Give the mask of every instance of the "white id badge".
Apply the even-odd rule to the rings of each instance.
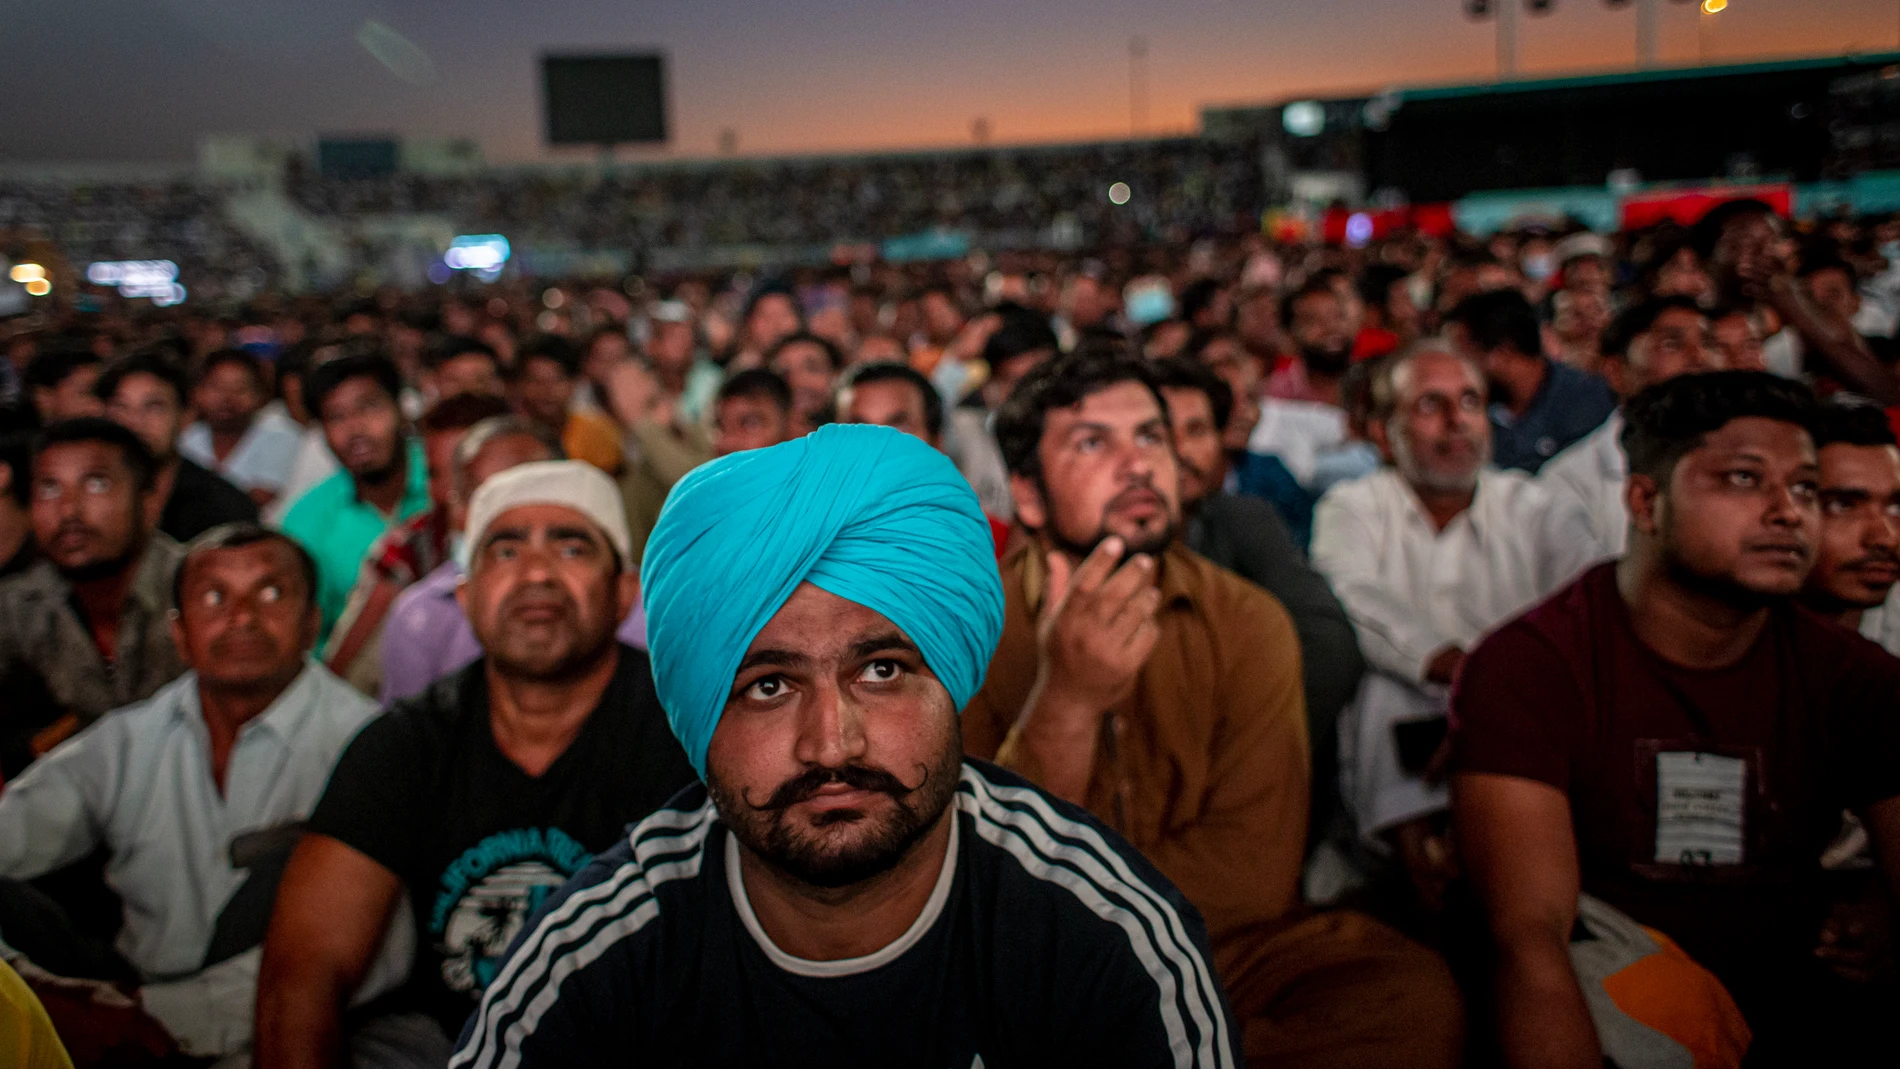
[[[1741,864],[1744,860],[1744,824],[1747,776],[1747,760],[1703,753],[1675,751],[1656,754],[1658,800],[1654,859],[1658,863],[1700,867]]]

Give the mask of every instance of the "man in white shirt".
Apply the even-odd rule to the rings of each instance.
[[[1375,378],[1370,435],[1393,466],[1332,488],[1316,506],[1312,562],[1330,580],[1356,629],[1369,667],[1359,695],[1340,721],[1342,791],[1363,840],[1396,846],[1421,901],[1429,910],[1438,906],[1451,857],[1438,820],[1448,796],[1423,775],[1442,737],[1447,691],[1475,640],[1581,571],[1601,553],[1576,506],[1561,507],[1527,474],[1486,467],[1491,449],[1484,376],[1476,364],[1439,347],[1419,347],[1396,359]]]
[[[1708,317],[1690,297],[1664,297],[1637,304],[1618,315],[1603,336],[1600,371],[1620,399],[1626,399],[1646,387],[1683,374],[1719,370],[1725,366],[1722,350],[1715,343]],[[1583,508],[1591,537],[1604,548],[1604,556],[1621,557],[1628,537],[1628,514],[1623,498],[1628,464],[1618,440],[1624,425],[1620,413],[1613,413],[1599,428],[1553,457],[1542,469],[1537,480],[1554,496]]]
[[[240,350],[222,350],[208,355],[192,393],[192,404],[200,419],[186,427],[176,443],[179,454],[204,468],[217,472],[249,495],[260,508],[270,505],[285,487],[301,442],[302,430],[277,404],[270,404],[265,371],[254,356]]]
[[[47,969],[85,953],[58,943],[64,911],[22,883],[104,849],[106,882],[124,900],[123,920],[112,971],[136,980],[137,1000],[87,997],[103,985],[48,980],[34,968],[57,1019],[97,1041],[100,1035],[150,1036],[154,1019],[178,1050],[194,1057],[240,1056],[251,1045],[254,995],[261,943],[284,864],[343,747],[375,712],[375,706],[307,656],[317,630],[313,564],[289,538],[250,523],[214,528],[192,545],[175,576],[174,642],[190,671],[143,702],[117,710],[38,761],[0,794],[0,875],[8,883],[0,934],[16,951]]]

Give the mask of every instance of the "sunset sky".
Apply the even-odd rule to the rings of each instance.
[[[1462,0],[833,0],[179,0],[0,0],[0,161],[189,160],[204,133],[375,133],[476,136],[491,162],[544,159],[536,57],[545,50],[662,49],[671,57],[672,156],[713,156],[722,128],[734,129],[744,154],[970,144],[972,120],[985,117],[994,143],[1123,136],[1130,132],[1129,39],[1147,41],[1148,133],[1191,131],[1200,106],[1397,85],[1488,80],[1494,76],[1494,30],[1462,16]],[[1900,0],[1735,0],[1709,23],[1709,58],[1722,61],[1900,49]],[[1553,15],[1521,19],[1520,68],[1526,74],[1628,68],[1634,59],[1634,9],[1609,9],[1602,0],[1557,0]],[[1699,55],[1695,5],[1664,0],[1663,62],[1692,65]],[[381,62],[362,42],[369,22],[382,27],[366,36],[385,43]]]

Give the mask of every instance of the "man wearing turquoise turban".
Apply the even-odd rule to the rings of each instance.
[[[648,544],[642,576],[656,686],[678,738],[703,779],[639,825],[551,898],[513,948],[464,1035],[452,1066],[687,1065],[1236,1066],[1233,1024],[1210,964],[1201,917],[1137,852],[1086,814],[996,767],[963,759],[958,712],[979,687],[1002,628],[1003,599],[988,526],[974,494],[948,460],[920,440],[881,426],[828,426],[792,443],[730,455],[696,470],[673,489]]]

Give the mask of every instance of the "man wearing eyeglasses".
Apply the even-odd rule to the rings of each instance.
[[[1443,833],[1446,793],[1424,775],[1445,734],[1446,697],[1468,650],[1483,633],[1519,613],[1604,554],[1578,504],[1559,501],[1524,473],[1488,467],[1492,445],[1483,372],[1474,362],[1429,342],[1395,358],[1375,376],[1369,434],[1390,465],[1364,478],[1334,487],[1316,506],[1312,562],[1328,578],[1357,630],[1368,668],[1360,693],[1341,721],[1341,786],[1359,834],[1374,856],[1395,852],[1412,884],[1416,903],[1432,914],[1452,873],[1450,844]]]

